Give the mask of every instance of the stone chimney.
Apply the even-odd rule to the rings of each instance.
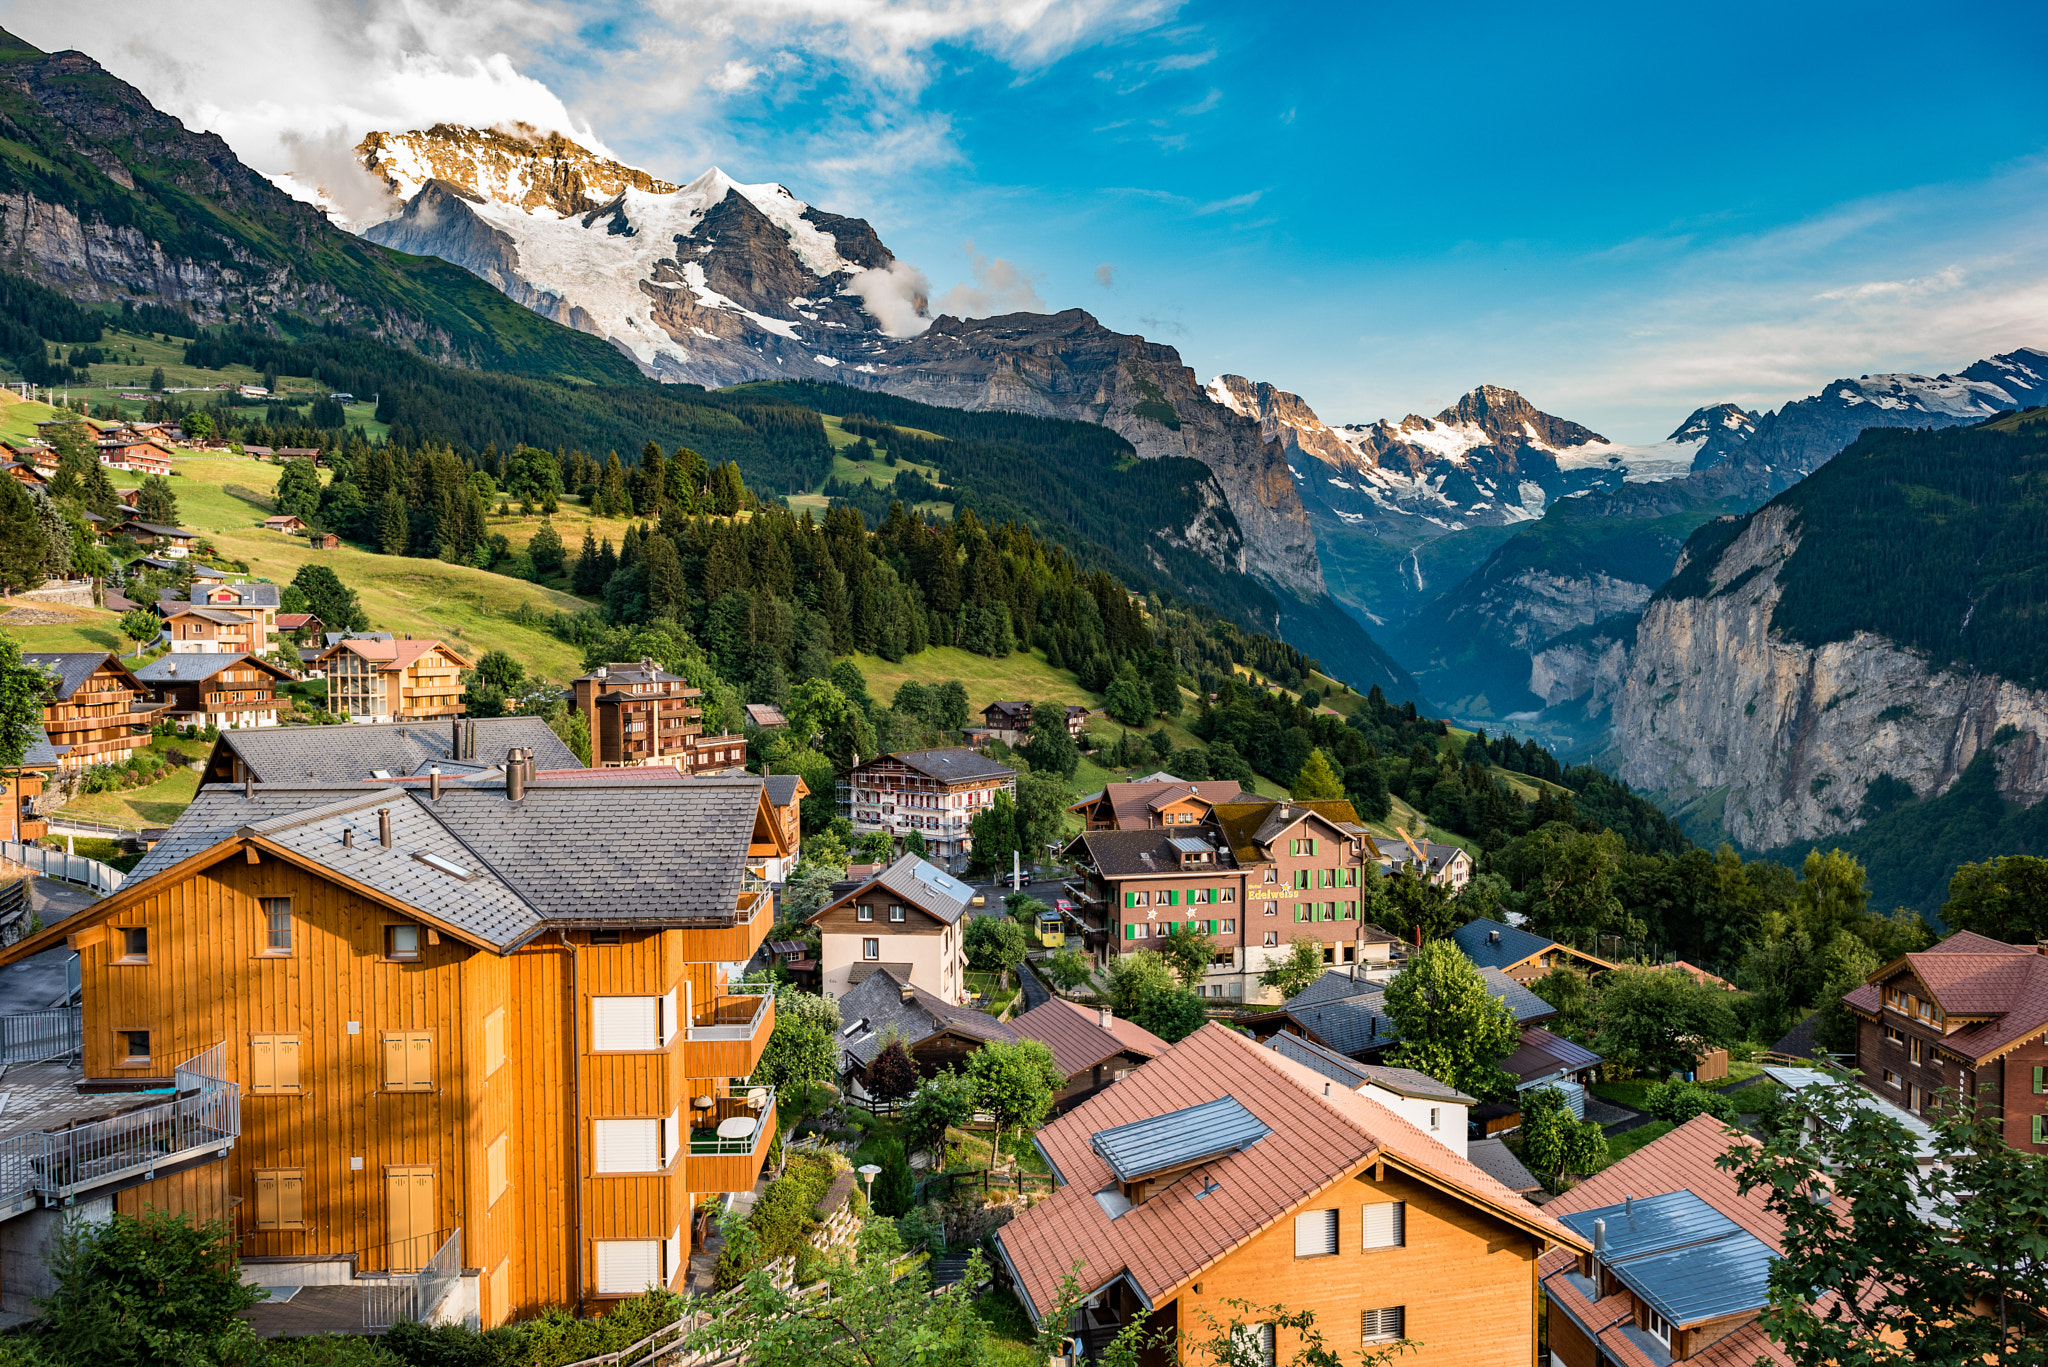
[[[1112,1008],[1103,1005],[1099,1012],[1099,1026],[1106,1031],[1113,1030],[1114,1017]]]

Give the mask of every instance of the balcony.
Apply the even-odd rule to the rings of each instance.
[[[773,1028],[774,1000],[772,985],[736,985],[734,990],[696,1008],[696,1013],[685,1029],[684,1065],[689,1077],[750,1076],[760,1059]]]
[[[107,1195],[225,1157],[236,1141],[240,1128],[239,1087],[223,1077],[223,1046],[217,1046],[175,1068],[171,1098],[81,1120],[59,1128],[14,1133],[0,1140],[0,1220],[42,1206],[68,1205],[81,1197]],[[66,1082],[51,1094],[52,1103],[72,1087]],[[42,1108],[46,1117],[62,1114],[59,1104]]]
[[[776,1088],[748,1088],[742,1082],[719,1087],[716,1092],[692,1099],[692,1130],[685,1165],[685,1185],[695,1193],[752,1191],[759,1178],[769,1142],[777,1131]]]

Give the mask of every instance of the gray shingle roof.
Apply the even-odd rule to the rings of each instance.
[[[266,838],[504,950],[550,923],[649,924],[729,920],[735,913],[761,791],[757,778],[697,779],[666,782],[534,781],[518,804],[508,800],[502,787],[453,787],[435,802],[424,790],[344,784],[257,785],[252,796],[239,787],[207,786],[129,876],[131,884],[244,832]],[[428,853],[470,872],[465,880],[420,861]],[[379,844],[379,809],[392,813],[393,847]]]
[[[1399,1041],[1398,1029],[1384,1011],[1384,983],[1354,982],[1346,971],[1332,970],[1289,1000],[1281,1010],[1337,1052],[1349,1055],[1387,1047]],[[1491,995],[1506,1002],[1519,1026],[1555,1016],[1556,1008],[1495,968],[1479,969]]]
[[[1462,952],[1478,966],[1502,969],[1556,946],[1555,942],[1516,927],[1484,919],[1470,922],[1454,931],[1450,937]]]
[[[1227,845],[1215,845],[1215,861],[1183,870],[1177,841],[1194,837],[1175,834],[1191,828],[1156,827],[1152,828],[1084,832],[1074,839],[1085,849],[1089,862],[1106,878],[1188,873],[1208,874],[1237,868],[1237,862]]]
[[[874,882],[883,886],[950,925],[956,922],[970,904],[974,893],[972,888],[915,855],[904,855],[876,876]]]
[[[1269,1048],[1342,1084],[1350,1091],[1370,1083],[1401,1096],[1429,1098],[1464,1105],[1476,1104],[1475,1099],[1417,1070],[1388,1065],[1359,1063],[1307,1039],[1282,1032],[1267,1042]]]
[[[247,652],[186,652],[167,654],[134,669],[135,677],[146,683],[180,682],[209,678],[239,661],[250,657]]]
[[[19,766],[26,769],[56,768],[59,755],[69,751],[69,746],[58,748],[51,743],[45,731],[38,726],[36,737],[28,744]]]
[[[984,1013],[946,1003],[941,999],[886,972],[874,972],[837,999],[843,1024],[837,1043],[840,1050],[864,1065],[873,1061],[891,1036],[902,1038],[910,1046],[948,1029],[981,1041],[1009,1041],[1017,1038],[1009,1026]]]
[[[222,732],[215,754],[233,752],[261,783],[358,782],[380,771],[393,775],[419,774],[435,763],[451,770],[452,728],[448,723],[401,722],[317,727],[286,727]],[[461,723],[476,726],[476,769],[502,763],[509,748],[524,747],[533,751],[536,770],[581,768],[581,762],[541,719],[533,717],[480,718]]]
[[[61,701],[67,699],[105,663],[111,658],[107,651],[94,652],[77,652],[23,653],[24,662],[55,674],[57,681],[54,698]]]
[[[435,808],[435,817],[481,857],[547,919],[623,923],[726,919],[734,915],[762,791],[758,776],[706,777],[670,781],[538,780],[528,784],[523,802],[508,803],[501,788],[468,785],[446,790]]]
[[[963,746],[895,753],[882,758],[893,759],[927,776],[947,782],[960,782],[979,779],[1015,777],[1016,771]]]
[[[237,606],[277,607],[281,600],[281,591],[278,585],[261,583],[242,583],[226,586],[237,595]],[[208,595],[218,591],[222,585],[193,585],[190,601],[194,603],[205,603]]]
[[[1539,1190],[1540,1184],[1502,1140],[1498,1139],[1471,1140],[1467,1146],[1467,1159],[1512,1191],[1523,1193]]]
[[[763,778],[771,805],[782,807],[796,800],[796,790],[801,778],[797,775],[770,774]]]
[[[159,603],[166,617],[193,617],[220,624],[242,625],[248,621],[247,617],[223,609],[189,603],[174,599],[160,599]]]

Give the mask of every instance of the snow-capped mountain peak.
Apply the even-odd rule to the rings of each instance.
[[[656,378],[722,385],[760,376],[831,379],[842,366],[861,367],[893,337],[915,334],[928,323],[916,273],[901,270],[866,222],[816,210],[778,183],[744,184],[715,166],[681,185],[590,151],[555,133],[436,125],[422,131],[371,133],[358,147],[363,166],[389,188],[397,212],[363,232],[373,242],[463,265],[530,308],[612,342]]]

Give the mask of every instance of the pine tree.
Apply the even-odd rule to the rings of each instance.
[[[565,550],[559,534],[550,521],[544,518],[529,543],[528,550],[529,556],[537,575],[551,575],[561,568],[564,560]]]
[[[1342,799],[1344,792],[1340,778],[1321,749],[1312,749],[1302,766],[1291,788],[1291,796],[1300,801],[1333,801]]]
[[[602,593],[605,579],[599,576],[600,565],[598,547],[593,531],[586,525],[582,546],[574,569],[572,587],[577,596],[594,597]]]
[[[409,520],[406,505],[394,482],[387,489],[382,500],[378,517],[378,542],[380,551],[389,555],[404,555],[409,545]]]
[[[44,547],[37,518],[36,499],[19,482],[8,476],[0,476],[0,588],[15,590],[39,587],[43,583],[42,566]]]
[[[628,515],[632,510],[626,487],[624,468],[617,454],[615,450],[609,454],[600,477],[598,491],[593,506],[593,513],[599,516],[614,517]]]

